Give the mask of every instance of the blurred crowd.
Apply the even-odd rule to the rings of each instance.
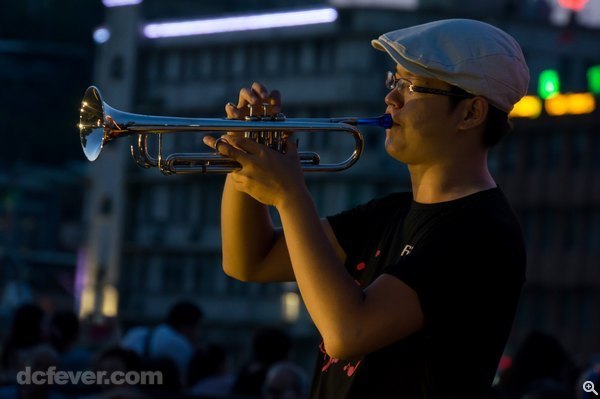
[[[221,343],[202,342],[199,335],[203,316],[202,308],[190,302],[179,302],[172,307],[161,324],[154,326],[142,326],[133,328],[109,344],[92,349],[80,339],[80,320],[73,311],[61,311],[48,315],[39,306],[31,304],[23,305],[14,312],[9,330],[0,349],[0,399],[150,399],[154,398],[298,399],[308,398],[308,371],[289,359],[294,344],[291,338],[282,328],[266,326],[253,333],[251,356],[239,367],[232,368],[227,346]],[[504,357],[499,366],[497,378],[489,399],[584,399],[596,397],[594,392],[586,392],[582,387],[585,380],[594,383],[596,392],[600,387],[600,357],[591,358],[578,365],[557,339],[551,335],[540,332],[532,332],[510,357]],[[46,372],[51,368],[74,372],[80,371],[126,372],[160,371],[162,378],[161,384],[87,384],[70,382],[66,384],[20,384],[18,375],[25,370]]]
[[[249,358],[239,367],[233,368],[227,346],[222,343],[202,342],[200,335],[203,313],[200,307],[190,302],[180,302],[173,305],[161,324],[154,326],[143,326],[131,328],[121,337],[106,337],[104,345],[86,345],[81,338],[80,318],[72,311],[61,311],[48,315],[38,306],[30,303],[15,309],[8,332],[0,348],[0,399],[119,399],[186,398],[205,399],[218,398],[241,399],[302,399],[308,396],[307,372],[291,360],[292,339],[282,328],[267,325],[254,332]],[[52,367],[53,372],[66,371],[74,375],[78,372],[105,372],[102,377],[119,374],[119,384],[107,379],[102,383],[86,383],[80,377],[78,384],[72,381],[62,384],[55,382],[38,384],[30,377],[37,371],[43,372],[46,379]],[[132,371],[142,376],[145,371],[160,372],[160,383],[147,378],[148,384],[128,384],[122,376]],[[26,370],[29,379],[25,381]]]

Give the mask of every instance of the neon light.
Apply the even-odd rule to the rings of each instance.
[[[558,94],[550,98],[545,101],[545,109],[548,115],[553,116],[560,116],[569,114],[576,115],[592,113],[595,109],[595,97],[590,93],[571,93],[567,94]]]
[[[538,118],[541,114],[542,110],[542,102],[540,98],[536,96],[529,95],[524,97],[517,103],[515,105],[513,109],[509,115],[511,118],[516,117],[524,117],[532,119]]]
[[[558,0],[559,5],[564,8],[577,12],[582,10],[588,2],[590,0]]]
[[[105,7],[116,7],[123,6],[136,5],[142,3],[143,0],[102,0],[103,3]]]
[[[589,91],[596,95],[600,95],[600,64],[595,66],[591,67],[587,70],[587,76]]]
[[[295,292],[287,292],[282,294],[282,315],[285,322],[292,323],[298,320],[300,313],[300,305],[301,303],[299,295]]]
[[[102,27],[97,29],[93,32],[93,38],[96,43],[101,44],[106,43],[110,38],[110,32],[111,31],[106,28]]]
[[[150,39],[185,36],[209,34],[239,31],[257,30],[262,29],[297,26],[313,24],[330,23],[336,20],[338,15],[336,10],[332,8],[254,15],[213,19],[198,20],[162,23],[155,23],[147,24],[143,29],[144,35]]]
[[[547,99],[559,93],[560,91],[560,79],[557,71],[552,69],[548,69],[542,71],[539,76],[538,85],[538,93],[541,98]]]
[[[116,288],[110,284],[106,284],[103,288],[102,309],[102,315],[106,317],[116,317],[118,313],[118,306],[119,294]]]

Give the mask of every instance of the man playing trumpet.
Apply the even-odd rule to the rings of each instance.
[[[386,131],[385,148],[390,156],[408,166],[413,192],[391,194],[332,216],[320,219],[304,181],[295,146],[290,139],[285,155],[237,135],[205,138],[205,143],[242,166],[227,176],[222,202],[223,269],[228,275],[246,282],[296,281],[309,313],[323,339],[314,374],[311,398],[483,398],[488,392],[509,333],[525,275],[525,248],[517,217],[487,168],[487,152],[509,131],[508,112],[528,90],[529,72],[519,45],[511,36],[496,27],[474,20],[456,19],[438,21],[386,33],[371,42],[376,49],[386,51],[395,63],[395,69],[387,75],[386,111],[395,123]],[[281,108],[280,94],[256,83],[240,91],[238,103],[226,105],[227,117],[238,119],[247,115],[247,104],[256,105],[266,102]],[[280,214],[282,227],[274,228],[266,206],[274,206]]]

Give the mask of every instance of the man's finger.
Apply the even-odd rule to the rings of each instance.
[[[222,138],[220,137],[216,139],[213,137],[209,135],[207,135],[203,137],[203,143],[209,147],[214,149],[217,150],[218,145],[221,141],[222,143]]]
[[[291,138],[287,140],[286,139],[285,149],[285,153],[288,155],[293,156],[297,156],[297,150],[299,142],[298,139],[294,140]]]
[[[208,135],[203,137],[203,142],[208,146],[214,149],[218,153],[223,156],[234,159],[241,163],[240,158],[247,159],[242,157],[247,155],[244,151],[237,148],[230,142],[234,136],[222,136],[216,139],[213,137]]]
[[[278,90],[274,90],[270,93],[270,97],[269,101],[272,108],[273,113],[277,113],[281,112],[281,95],[279,91]]]
[[[262,84],[258,82],[254,82],[251,87],[254,92],[259,96],[262,102],[269,102],[270,98],[269,97],[269,93],[266,87]]]
[[[245,115],[245,110],[241,110],[236,107],[233,103],[230,102],[226,104],[225,108],[226,114],[228,119],[243,119]]]
[[[220,137],[216,139],[214,143],[214,149],[218,152],[219,152],[219,148],[218,147],[220,143],[226,143],[226,142],[223,137]]]
[[[259,153],[268,149],[269,148],[265,145],[257,142],[253,140],[237,136],[228,136],[227,139],[228,144],[237,148],[249,154],[255,154]]]
[[[239,101],[237,105],[237,109],[243,109],[249,105],[258,105],[262,103],[262,101],[257,93],[251,89],[245,88],[241,88],[239,96]]]

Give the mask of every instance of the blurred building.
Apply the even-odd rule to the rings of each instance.
[[[436,0],[420,1],[375,1],[289,2],[283,11],[279,2],[222,1],[198,4],[192,1],[160,1],[106,1],[105,25],[96,31],[97,45],[95,80],[108,104],[122,110],[144,114],[195,117],[224,117],[224,103],[237,100],[238,89],[259,80],[283,93],[285,113],[290,117],[363,116],[380,115],[384,110],[384,72],[393,66],[385,55],[372,49],[369,40],[386,31],[441,18],[466,17],[486,20],[508,31],[521,43],[531,68],[531,94],[536,94],[539,72],[550,67],[560,70],[564,91],[587,91],[586,69],[600,63],[600,31],[571,23],[561,27],[549,23],[550,11],[545,2],[492,1],[483,15],[479,3]],[[180,175],[165,177],[156,171],[136,168],[126,147],[135,140],[124,139],[109,144],[89,171],[91,180],[87,212],[88,240],[85,256],[85,286],[82,296],[81,314],[117,315],[128,324],[157,321],[177,297],[193,297],[207,310],[207,338],[243,343],[250,328],[266,324],[284,324],[302,345],[315,345],[315,331],[305,310],[300,305],[294,284],[268,285],[240,283],[225,276],[220,268],[220,201],[224,175]],[[491,153],[491,167],[523,220],[529,251],[528,281],[511,342],[521,339],[530,329],[543,329],[557,334],[572,351],[581,356],[600,349],[600,321],[594,314],[600,304],[600,178],[600,111],[578,116],[550,116],[544,111],[537,119],[515,119],[515,132]],[[356,167],[341,173],[307,174],[307,181],[321,214],[331,214],[381,194],[409,188],[408,173],[385,154],[379,130],[365,130],[366,150]],[[335,14],[331,22],[249,30],[246,18],[234,32],[217,32],[241,20],[216,21],[184,26],[160,24],[167,22],[227,17],[303,9],[328,9]],[[349,146],[339,138],[314,135],[301,138],[301,149],[318,150],[326,160],[343,158]],[[167,139],[167,152],[209,151],[198,137],[175,135]],[[204,34],[185,35],[191,29],[204,29]]]
[[[81,243],[81,212],[83,200],[82,184],[84,180],[84,172],[78,164],[63,168],[43,167],[25,164],[11,165],[4,164],[0,176],[0,325],[7,326],[12,311],[20,305],[33,301],[38,301],[48,310],[59,308],[68,308],[73,306],[76,253]],[[0,336],[6,332],[3,327],[0,331]]]
[[[82,2],[77,0],[43,1],[3,0],[0,4],[0,118],[2,125],[2,145],[0,149],[0,338],[5,332],[13,309],[24,302],[38,301],[48,310],[59,307],[70,308],[74,306],[74,281],[78,249],[82,243],[81,216],[84,200],[85,166],[77,139],[76,116],[83,85],[91,80],[92,60],[94,44],[90,31],[100,19],[103,8],[101,2]]]

